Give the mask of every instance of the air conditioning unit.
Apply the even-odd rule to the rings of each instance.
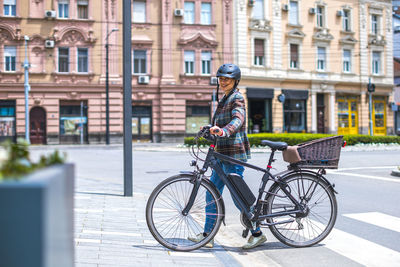
[[[288,11],[289,10],[289,6],[287,4],[283,4],[285,5],[282,5],[282,10],[284,11]]]
[[[48,48],[54,48],[55,44],[54,40],[45,40],[45,47]]]
[[[249,7],[253,7],[255,4],[255,0],[248,0],[248,5]]]
[[[174,15],[178,17],[182,17],[184,14],[184,10],[182,9],[175,9],[174,11]]]
[[[314,8],[309,8],[309,14],[316,14],[316,9]]]
[[[46,10],[45,13],[45,17],[48,18],[55,18],[56,16],[56,11],[52,10]]]
[[[140,75],[142,76],[138,76],[138,83],[141,84],[148,84],[149,82],[149,76],[145,75]]]
[[[218,79],[217,77],[211,77],[210,80],[210,85],[217,85]]]
[[[337,18],[338,17],[342,17],[343,15],[343,11],[342,10],[338,10],[336,13]]]

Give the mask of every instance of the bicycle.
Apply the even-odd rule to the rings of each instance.
[[[290,147],[286,143],[263,140],[263,144],[271,148],[271,153],[268,161],[267,168],[261,168],[216,152],[215,147],[217,138],[209,133],[211,125],[202,128],[197,135],[196,140],[202,137],[212,142],[204,160],[194,153],[196,160],[192,160],[190,165],[196,167],[194,171],[182,172],[163,181],[154,189],[149,198],[146,207],[146,219],[149,230],[153,236],[161,245],[172,250],[181,251],[189,251],[197,249],[208,243],[217,234],[222,222],[225,226],[225,206],[222,196],[205,174],[209,168],[214,169],[220,177],[241,209],[240,219],[244,229],[242,235],[245,239],[250,229],[258,227],[269,227],[273,235],[281,242],[292,247],[305,247],[312,246],[322,241],[330,232],[334,226],[337,215],[337,205],[334,186],[324,176],[326,168],[337,168],[339,156],[333,159],[327,159],[325,154],[324,159],[306,159],[289,165],[287,170],[278,173],[274,175],[270,172],[276,151],[301,151],[296,147]],[[225,174],[216,159],[252,168],[263,173],[258,193],[257,199],[242,178],[236,174]],[[203,233],[206,216],[212,224],[211,232],[201,240],[195,242],[191,237]],[[332,147],[340,152],[342,145],[342,136],[337,136],[329,139]],[[267,191],[265,189],[269,181],[273,182]],[[310,170],[304,168],[317,168],[318,172]],[[201,168],[198,161],[205,161]],[[307,153],[303,153],[302,157],[307,157]],[[304,147],[302,143],[299,147]]]

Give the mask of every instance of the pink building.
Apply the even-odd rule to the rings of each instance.
[[[24,77],[22,64],[25,58],[24,36],[29,36],[28,56],[31,66],[29,70],[29,81],[31,88],[29,95],[30,132],[32,143],[56,144],[61,143],[79,143],[82,137],[84,142],[93,143],[104,142],[106,127],[105,101],[106,39],[109,44],[110,128],[111,142],[119,142],[122,137],[123,122],[122,97],[122,0],[39,0],[35,1],[21,0],[4,0],[0,7],[0,100],[0,139],[25,135]],[[134,139],[149,140],[156,142],[181,140],[185,136],[196,132],[201,125],[209,123],[211,115],[210,105],[212,92],[215,87],[215,72],[220,64],[232,61],[232,24],[233,0],[168,0],[162,1],[154,0],[140,1],[132,0],[132,87],[133,113],[132,122]]]

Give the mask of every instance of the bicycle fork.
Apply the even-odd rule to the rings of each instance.
[[[194,186],[193,188],[187,204],[183,210],[182,209],[182,214],[183,216],[187,216],[194,203],[196,197],[201,183],[202,177],[202,175],[200,174],[196,174],[196,178],[194,180]]]

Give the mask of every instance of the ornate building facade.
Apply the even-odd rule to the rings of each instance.
[[[110,126],[111,142],[120,142],[122,135],[122,6],[123,0],[2,0],[0,7],[0,57],[5,60],[0,60],[0,138],[14,138],[25,135],[24,69],[21,65],[25,58],[24,36],[28,36],[29,81],[30,85],[29,99],[30,133],[32,143],[54,144],[63,143],[91,143],[104,142],[106,127],[105,89],[106,65],[106,43],[109,48],[109,80]],[[209,123],[211,115],[210,105],[212,92],[216,85],[215,72],[220,63],[233,61],[232,30],[233,0],[194,0],[190,1],[176,0],[132,0],[132,7],[132,113],[133,135],[135,139],[151,140],[155,142],[181,140],[184,135],[196,132],[202,124]]]
[[[357,1],[323,0],[312,1],[296,0],[279,1],[269,0],[253,0],[249,1],[236,1],[234,26],[236,30],[234,39],[235,59],[243,71],[241,90],[246,93],[249,107],[248,118],[250,132],[309,132],[351,134],[369,134],[369,113],[367,84],[371,81],[375,86],[375,91],[372,96],[373,135],[394,134],[393,113],[391,106],[393,99],[393,43],[391,1],[375,1],[361,0]]]

